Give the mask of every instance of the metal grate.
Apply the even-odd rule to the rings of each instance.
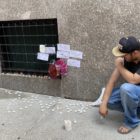
[[[51,55],[48,62],[44,61],[37,60],[37,54],[39,51],[39,45],[42,44],[47,44],[45,45],[51,47],[56,47],[58,42],[58,34],[57,23],[57,19],[41,19],[37,20],[28,20],[4,21],[0,21],[0,51],[2,67],[2,72],[18,73],[31,74],[41,75],[45,75],[47,74],[49,62],[53,59],[56,59],[56,55]]]

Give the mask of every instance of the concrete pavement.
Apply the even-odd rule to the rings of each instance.
[[[106,140],[138,140],[140,137],[140,127],[137,128],[132,132],[126,135],[119,134],[116,129],[121,125],[123,117],[121,113],[116,111],[109,111],[109,115],[105,119],[101,119],[98,113],[98,108],[90,106],[91,102],[86,102],[66,99],[50,96],[24,92],[4,89],[0,88],[0,140]],[[64,126],[65,125],[64,120],[70,120],[72,124],[72,130],[67,131]]]

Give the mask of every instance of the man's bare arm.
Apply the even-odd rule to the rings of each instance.
[[[133,73],[129,71],[124,67],[123,62],[124,61],[123,58],[119,57],[121,58],[118,58],[115,60],[115,64],[117,68],[119,71],[119,72],[124,79],[128,82],[133,84],[137,84],[140,83],[140,75],[136,73],[133,74]]]
[[[117,69],[116,67],[112,74],[106,86],[104,95],[102,101],[102,102],[99,108],[99,112],[104,118],[107,114],[108,112],[107,104],[109,99],[112,92],[113,87],[114,87],[116,82],[118,79],[120,75],[119,71]]]
[[[115,68],[106,86],[105,92],[102,100],[103,103],[107,104],[107,103],[112,92],[113,87],[114,89],[115,84],[118,79],[120,75],[119,70],[118,72],[117,68]]]

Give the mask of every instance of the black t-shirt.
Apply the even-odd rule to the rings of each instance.
[[[130,72],[139,74],[140,76],[140,62],[137,63],[137,64],[133,62],[130,62],[124,61],[124,67],[130,71]]]

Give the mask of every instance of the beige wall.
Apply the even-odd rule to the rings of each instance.
[[[84,57],[81,63],[81,68],[69,68],[69,72],[68,76],[60,80],[53,81],[36,78],[23,78],[15,76],[11,76],[1,75],[0,85],[1,87],[34,92],[51,95],[66,97],[75,99],[90,100],[97,98],[100,90],[106,83],[111,72],[112,72],[114,65],[113,66],[114,59],[111,53],[111,48],[117,44],[120,37],[129,35],[133,35],[140,38],[140,0],[68,0],[4,0],[0,0],[0,20],[8,20],[50,18],[57,18],[58,22],[59,40],[60,43],[65,43],[70,44],[72,49],[78,50],[84,52]],[[26,84],[28,80],[29,82],[29,88]],[[14,78],[12,85],[10,83],[13,79]],[[35,88],[34,84],[35,85],[39,88]]]

